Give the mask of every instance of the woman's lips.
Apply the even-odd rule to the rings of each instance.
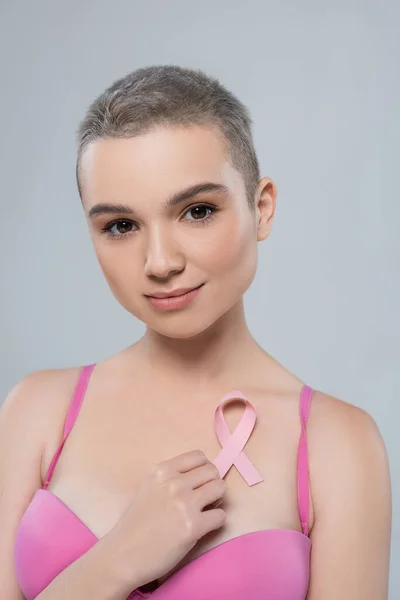
[[[181,295],[177,296],[162,298],[156,298],[148,295],[148,299],[152,306],[159,310],[164,311],[173,310],[183,308],[189,305],[192,301],[199,293],[204,284],[201,284],[200,286],[188,292]]]

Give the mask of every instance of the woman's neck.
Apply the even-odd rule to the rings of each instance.
[[[195,380],[198,385],[207,384],[241,368],[250,355],[261,350],[249,331],[244,314],[243,301],[240,301],[210,327],[197,336],[187,339],[177,339],[164,336],[153,330],[148,329],[143,337],[136,345],[136,350],[140,351],[141,357],[156,377],[168,377],[172,383],[177,376],[182,383],[186,380],[191,383]]]

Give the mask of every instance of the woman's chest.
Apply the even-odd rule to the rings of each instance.
[[[160,398],[159,394],[148,393],[132,405],[119,399],[114,403],[113,410],[97,396],[96,411],[88,399],[65,445],[49,488],[55,494],[100,538],[112,529],[135,496],[147,472],[157,463],[194,449],[201,449],[213,463],[239,427],[245,409],[243,402],[230,401],[224,409],[223,415],[228,433],[222,442],[218,437],[215,425],[215,413],[220,395],[216,394],[214,403],[195,394],[185,402],[180,399]],[[252,402],[256,412],[255,424],[242,451],[262,476],[262,481],[250,487],[233,459],[224,478],[227,484],[223,507],[227,516],[224,526],[204,536],[186,556],[180,566],[225,541],[252,531],[267,529],[301,529],[297,509],[296,452],[300,429],[288,410],[280,412],[278,406],[261,406],[261,400]],[[45,453],[45,462],[51,462],[50,450]]]

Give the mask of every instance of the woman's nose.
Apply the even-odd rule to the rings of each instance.
[[[164,278],[168,278],[171,274],[179,272],[183,270],[185,266],[185,261],[183,253],[171,234],[163,233],[159,231],[151,236],[149,236],[146,252],[145,269],[145,274],[150,277]]]

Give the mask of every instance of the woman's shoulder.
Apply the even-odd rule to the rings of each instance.
[[[389,473],[386,446],[379,428],[373,416],[367,411],[360,407],[324,392],[316,390],[313,393],[307,432],[311,483],[313,491],[313,498],[317,515],[322,512],[343,494],[342,502],[354,501],[354,507],[360,502],[367,489],[372,490],[374,485],[386,484]]]
[[[336,468],[338,478],[342,476],[343,469],[348,471],[352,466],[356,469],[368,468],[368,453],[385,452],[384,442],[378,426],[372,415],[363,408],[325,392],[318,390],[314,390],[312,396],[307,431],[310,459],[313,463],[314,470],[318,475],[315,481],[321,481],[321,487],[326,489],[325,479],[333,476]]]
[[[53,408],[57,408],[73,389],[82,366],[73,366],[75,367],[44,369],[31,372],[25,375],[19,380],[15,384],[11,389],[5,399],[1,408],[3,413],[12,413],[15,418],[22,418],[22,414],[27,418],[35,417],[35,423],[38,424],[41,419],[45,420],[47,414],[53,412]]]
[[[77,365],[72,367],[44,369],[28,373],[15,383],[4,400],[0,408],[0,423],[3,430],[7,431],[11,442],[13,439],[16,445],[21,444],[21,440],[28,442],[27,435],[31,444],[37,448],[41,448],[44,455],[48,448],[53,449],[59,442],[69,404],[82,367]]]
[[[313,391],[310,412],[310,421],[309,425],[313,435],[321,437],[321,440],[326,439],[326,442],[338,438],[344,441],[357,438],[367,432],[376,434],[379,433],[378,427],[374,419],[370,413],[364,409],[350,402],[316,389]]]
[[[376,424],[372,416],[364,409],[348,401],[341,399],[314,387],[312,383],[303,380],[268,354],[264,359],[265,368],[259,368],[261,386],[270,387],[273,381],[276,394],[286,399],[291,399],[296,406],[300,397],[300,393],[306,384],[312,389],[308,426],[321,432],[344,433],[347,428],[376,428]]]
[[[381,432],[373,416],[365,409],[353,403],[316,388],[309,384],[312,389],[311,401],[306,428],[311,485],[316,508],[327,505],[332,493],[337,494],[339,489],[348,489],[350,480],[360,481],[360,476],[367,475],[374,465],[377,473],[381,468],[387,475],[387,452]],[[296,419],[297,432],[299,425],[299,398],[304,382],[280,365],[280,369],[275,368],[274,376],[269,378],[279,383],[279,390],[283,390],[282,397],[285,401],[279,403],[279,406],[288,407],[290,415]],[[262,399],[258,405],[263,406]]]

